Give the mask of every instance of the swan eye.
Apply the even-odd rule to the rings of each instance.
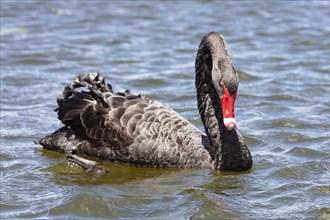
[[[225,85],[223,80],[220,80],[219,84],[221,84],[219,85],[223,87]]]

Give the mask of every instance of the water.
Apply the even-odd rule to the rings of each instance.
[[[328,1],[168,1],[164,2],[146,1],[116,1],[112,2],[94,1],[1,1],[1,218],[59,218],[142,218],[171,219],[175,218],[252,219],[330,219],[330,204],[329,93],[330,9]],[[77,74],[95,71],[103,73],[116,91],[130,88],[133,93],[140,93],[172,107],[198,127],[202,128],[196,105],[194,83],[194,60],[201,37],[210,31],[219,31],[224,35],[240,78],[239,93],[235,107],[238,126],[249,144],[254,160],[253,170],[244,173],[222,172],[205,169],[163,169],[141,168],[105,162],[111,173],[98,179],[85,173],[78,167],[67,162],[63,155],[45,150],[32,142],[61,127],[53,110],[56,106],[56,97],[60,96],[64,85],[71,82]]]

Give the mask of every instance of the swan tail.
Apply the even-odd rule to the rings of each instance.
[[[74,148],[82,141],[76,137],[74,133],[69,127],[65,126],[64,126],[53,133],[37,141],[34,141],[35,144],[37,144],[41,145],[46,149],[63,153],[68,150],[76,149]]]

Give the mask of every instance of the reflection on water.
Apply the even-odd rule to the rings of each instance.
[[[329,46],[329,1],[320,1],[266,2],[206,1],[186,1],[156,2],[140,1],[130,2],[120,1],[116,2],[40,1],[17,2],[13,1],[1,1],[1,149],[0,153],[1,185],[1,218],[108,218],[129,217],[153,218],[276,219],[330,219],[330,163]],[[142,94],[170,106],[202,129],[196,105],[194,83],[194,61],[200,38],[210,31],[219,31],[224,35],[240,78],[240,86],[235,108],[239,128],[249,144],[254,160],[253,169],[245,173],[223,172],[205,169],[163,169],[143,168],[103,162],[111,173],[99,178],[95,178],[78,167],[66,161],[63,155],[42,149],[32,142],[60,127],[55,111],[56,99],[61,94],[63,87],[78,74],[97,71],[105,75],[116,91],[130,88],[133,93]]]

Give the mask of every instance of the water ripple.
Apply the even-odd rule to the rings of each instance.
[[[1,218],[72,218],[76,219],[85,218],[101,219],[114,218],[157,218],[174,219],[178,218],[233,219],[330,219],[329,198],[330,143],[329,134],[329,92],[329,1],[291,1],[283,5],[281,1],[243,2],[210,0],[161,2],[136,1],[132,2],[118,1],[109,4],[99,1],[80,2],[76,1],[33,1],[22,2],[1,1],[1,41],[0,45],[1,77],[0,122]],[[53,110],[56,106],[56,97],[60,96],[63,89],[76,75],[93,71],[103,73],[116,91],[131,90],[171,106],[199,128],[204,129],[198,114],[194,84],[194,63],[197,47],[202,36],[209,31],[220,31],[224,36],[240,78],[240,83],[235,108],[238,126],[249,145],[255,162],[252,170],[244,173],[189,169],[150,169],[103,162],[111,173],[101,178],[93,178],[79,167],[67,162],[62,154],[41,149],[31,142],[61,127]]]

